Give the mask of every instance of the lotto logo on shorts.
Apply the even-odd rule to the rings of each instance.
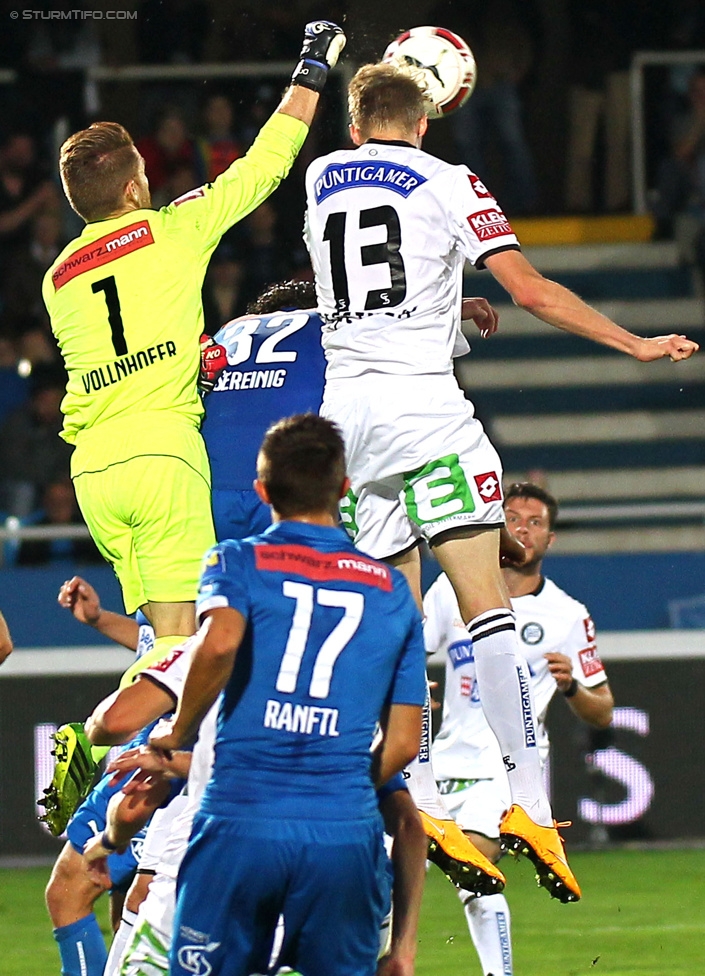
[[[486,241],[501,236],[508,235],[513,233],[512,229],[506,217],[503,212],[497,209],[488,209],[469,216],[467,219],[471,227],[480,241]]]
[[[605,671],[598,653],[597,648],[593,646],[585,649],[579,652],[580,663],[585,677],[589,677],[596,674]]]
[[[589,616],[583,620],[587,640],[591,643],[595,642],[596,636],[596,631],[594,623],[591,617]]]
[[[483,500],[488,503],[502,500],[502,495],[501,484],[495,472],[490,472],[474,476],[478,491]]]

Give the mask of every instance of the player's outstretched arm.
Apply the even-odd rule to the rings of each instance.
[[[415,805],[407,790],[397,790],[384,797],[380,804],[386,832],[393,838],[391,856],[394,872],[392,930],[391,951],[378,962],[377,976],[413,976],[417,944],[417,933],[425,876],[425,867],[428,845],[428,840]]]
[[[245,217],[267,199],[289,172],[304,142],[329,70],[335,63],[345,43],[345,36],[338,26],[326,21],[315,21],[306,26],[301,56],[292,76],[292,83],[279,106],[262,128],[245,156],[237,160],[213,182],[184,195],[164,210],[167,224],[183,243],[190,244],[202,258],[207,258],[226,230]]]
[[[220,607],[206,612],[192,649],[189,668],[174,719],[162,722],[156,727],[149,739],[150,745],[168,754],[182,746],[193,738],[201,722],[229,680],[238,650],[246,629],[246,618],[232,607]]]
[[[89,625],[108,638],[132,650],[136,650],[139,638],[139,626],[133,618],[102,609],[97,592],[90,584],[79,576],[75,576],[62,584],[57,599],[60,605],[69,610],[79,622]]]
[[[5,619],[0,611],[0,664],[8,658],[13,649],[13,644],[9,629]]]
[[[487,257],[485,264],[496,279],[510,294],[515,304],[552,326],[623,352],[644,363],[669,356],[673,362],[688,358],[699,349],[698,344],[678,334],[645,338],[634,335],[589,306],[568,289],[542,276],[518,250],[508,250]]]
[[[138,676],[134,683],[110,694],[98,704],[85,723],[85,731],[92,745],[114,745],[128,742],[141,729],[165,713],[172,710],[175,704],[175,699],[165,688],[146,678]]]
[[[607,681],[592,687],[587,687],[574,679],[572,662],[569,656],[558,652],[552,652],[544,655],[559,690],[564,694],[568,693],[567,701],[574,714],[583,721],[597,728],[607,728],[612,720],[614,701],[612,693]]]

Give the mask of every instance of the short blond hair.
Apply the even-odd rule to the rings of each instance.
[[[398,127],[408,131],[413,130],[419,119],[425,116],[427,111],[424,91],[416,80],[407,72],[392,64],[380,63],[363,65],[353,77],[348,87],[348,108],[352,123],[365,137],[375,130]]]
[[[96,122],[68,138],[61,147],[59,164],[62,183],[67,197],[72,207],[87,223],[104,219],[120,206],[127,183],[137,175],[139,167],[139,155],[128,132],[120,124],[112,122]]]

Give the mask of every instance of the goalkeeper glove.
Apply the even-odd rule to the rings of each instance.
[[[345,33],[335,24],[328,21],[312,21],[305,26],[304,41],[299,61],[292,75],[292,84],[302,86],[320,93],[324,87],[329,69],[335,65],[346,43]]]
[[[211,336],[203,334],[200,338],[201,363],[198,382],[198,387],[203,395],[211,393],[220,375],[228,364],[226,349],[223,345],[216,343]]]

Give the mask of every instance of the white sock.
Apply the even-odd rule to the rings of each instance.
[[[404,778],[412,798],[417,807],[428,815],[439,819],[448,820],[452,819],[439,793],[433,770],[431,758],[431,720],[430,693],[427,685],[425,704],[423,708],[421,744],[419,754],[404,771]]]
[[[133,934],[134,926],[138,916],[134,913],[123,907],[121,922],[118,929],[113,939],[104,972],[104,976],[118,976],[119,972],[121,959],[125,949]]]
[[[463,906],[470,934],[478,955],[484,976],[512,976],[513,972],[509,907],[504,894],[495,894],[478,897],[459,889],[458,893]]]
[[[506,608],[498,608],[480,614],[468,623],[467,628],[472,638],[479,692],[486,718],[499,742],[507,773],[513,802],[519,804],[536,823],[546,826],[553,825],[552,811],[544,789],[538,752],[533,699],[527,666],[518,649],[514,614]]]

